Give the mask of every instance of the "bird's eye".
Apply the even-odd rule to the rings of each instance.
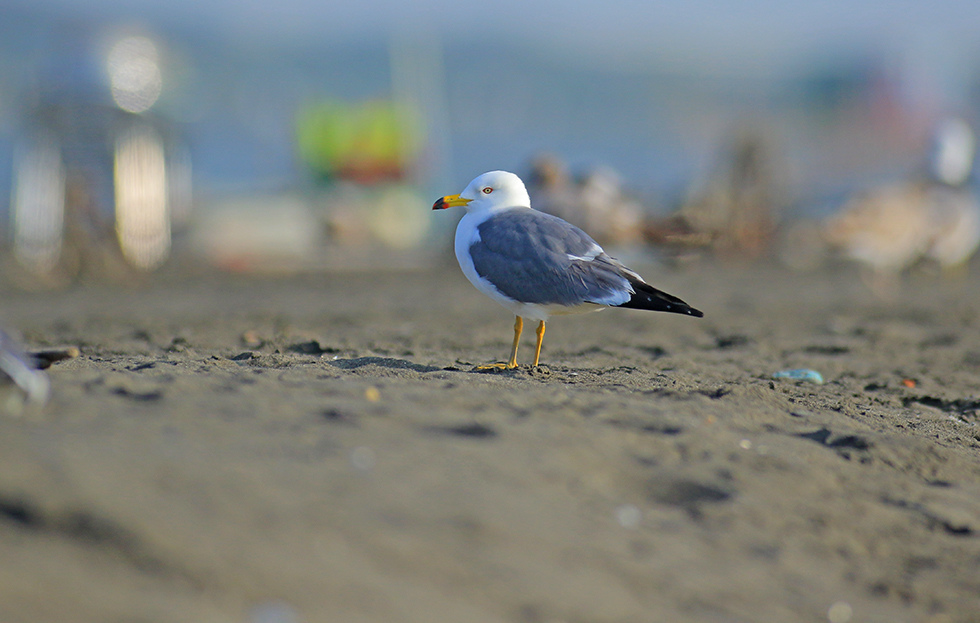
[[[485,194],[490,194],[493,192],[493,188],[489,187],[486,187],[482,189],[482,192]]]

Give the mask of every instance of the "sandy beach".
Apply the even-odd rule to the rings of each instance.
[[[0,418],[0,620],[7,622],[514,622],[964,622],[980,620],[980,298],[976,273],[952,281],[914,273],[891,302],[873,297],[851,267],[802,274],[756,265],[724,268],[707,263],[681,269],[635,265],[650,282],[704,310],[705,319],[616,309],[549,321],[540,369],[529,369],[534,331],[526,330],[517,371],[481,372],[475,366],[507,357],[513,317],[470,287],[449,256],[441,267],[407,271],[366,271],[259,277],[170,271],[135,287],[95,283],[35,294],[7,288],[0,303],[0,318],[31,350],[73,344],[82,354],[48,369],[54,394],[45,409]],[[816,370],[826,382],[772,378],[778,370]]]

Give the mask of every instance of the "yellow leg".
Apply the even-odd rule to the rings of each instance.
[[[519,343],[523,328],[523,320],[521,316],[516,316],[514,328],[514,336],[510,358],[507,364],[507,368],[517,368],[517,354]]]
[[[517,354],[519,343],[523,328],[523,318],[517,315],[514,326],[514,336],[510,358],[507,363],[499,363],[477,366],[477,369],[492,369],[496,368],[503,369],[512,369],[517,367]]]
[[[535,354],[533,366],[535,367],[538,366],[539,359],[544,337],[545,329],[545,323],[542,319],[539,323],[538,327],[536,331],[537,338]]]

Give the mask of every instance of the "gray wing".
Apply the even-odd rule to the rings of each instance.
[[[556,217],[534,210],[521,208],[504,211],[491,217],[478,226],[480,240],[469,247],[476,272],[508,297],[526,303],[573,306],[588,302],[609,305],[621,304],[629,300],[632,290],[630,277],[637,277],[603,252],[594,240],[580,229]]]

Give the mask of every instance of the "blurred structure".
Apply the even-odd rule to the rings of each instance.
[[[434,177],[433,164],[451,158],[442,84],[441,45],[408,34],[390,39],[388,54],[363,63],[347,57],[358,53],[343,49],[340,55],[328,55],[296,72],[295,91],[275,92],[274,99],[285,106],[261,128],[246,125],[241,131],[263,130],[263,136],[276,136],[284,119],[290,120],[288,140],[289,171],[246,194],[225,189],[198,215],[191,245],[213,264],[236,271],[277,273],[325,269],[402,268],[419,266],[429,259],[431,249],[426,243],[432,221],[428,196],[421,188]],[[276,72],[289,65],[287,58],[272,63]],[[370,89],[354,89],[359,82],[371,85]]]
[[[15,155],[13,176],[15,181],[12,199],[12,241],[14,254],[22,264],[37,272],[51,273],[61,260],[64,234],[66,196],[66,181],[59,139],[52,131],[38,130],[32,138],[21,147]]]
[[[40,284],[59,283],[81,275],[92,277],[121,276],[132,270],[147,271],[159,267],[170,255],[173,217],[188,218],[190,210],[190,164],[172,123],[150,112],[164,91],[163,60],[158,44],[146,34],[118,34],[104,50],[95,34],[76,34],[66,37],[40,68],[22,119],[19,142],[13,164],[11,212],[12,252],[19,265]]]
[[[767,253],[776,229],[779,212],[786,202],[786,172],[781,169],[769,137],[757,129],[744,129],[736,133],[723,153],[714,171],[704,180],[692,186],[686,199],[676,213],[648,224],[644,232],[648,240],[676,256],[693,252],[710,253],[721,256],[754,259]]]
[[[371,100],[353,103],[327,99],[303,107],[298,114],[296,123],[297,145],[301,160],[313,178],[312,202],[323,223],[325,241],[350,247],[378,245],[392,249],[408,249],[420,245],[428,228],[428,215],[422,208],[427,204],[417,189],[416,169],[425,141],[425,133],[417,113],[412,107],[390,100]]]
[[[541,154],[532,159],[527,177],[529,194],[535,209],[557,216],[585,230],[601,244],[614,245],[630,245],[641,241],[643,214],[642,206],[624,192],[620,178],[610,167],[598,167],[588,171],[579,178],[573,178],[564,163],[556,156],[549,154]]]
[[[390,101],[376,100],[353,104],[328,99],[304,106],[299,112],[296,124],[297,144],[301,159],[318,181],[328,184],[337,180],[344,180],[366,185],[403,180],[408,176],[420,149],[422,133],[414,113]]]
[[[963,267],[980,245],[980,204],[971,185],[976,147],[975,135],[969,124],[957,117],[941,122],[935,131],[928,164],[909,180],[868,190],[852,198],[825,223],[824,232],[827,243],[846,257],[857,261],[870,269],[873,286],[884,294],[891,289],[901,272],[924,260],[936,261],[945,273]]]

